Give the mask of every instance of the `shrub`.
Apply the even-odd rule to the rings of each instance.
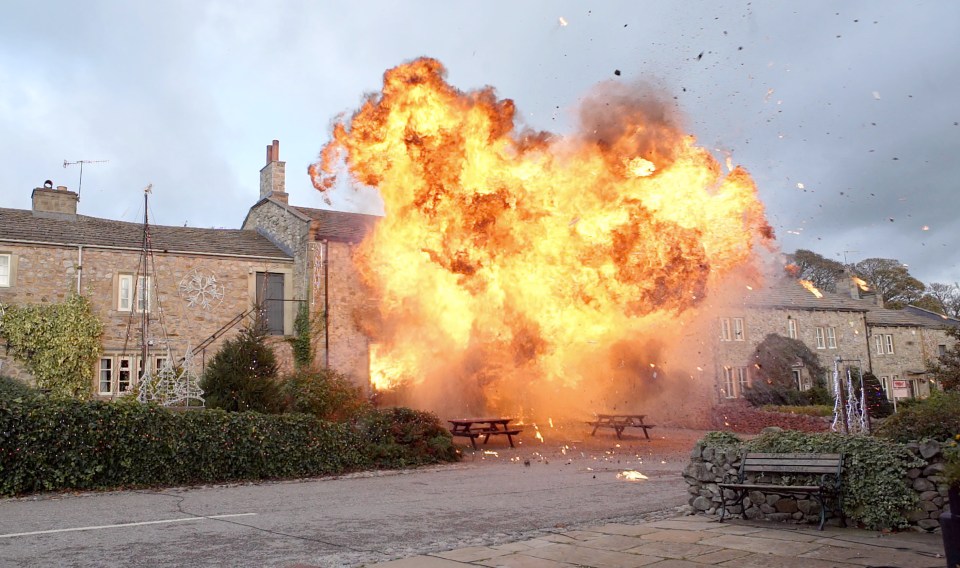
[[[897,413],[889,417],[877,430],[877,435],[896,441],[904,442],[926,438],[941,440],[951,439],[960,429],[960,392],[940,392],[934,391],[929,398],[915,401],[908,405],[900,405]]]
[[[0,397],[0,495],[13,495],[36,491],[170,485],[325,475],[372,467],[398,467],[459,459],[446,433],[446,447],[435,415],[403,409],[377,414],[381,418],[366,424],[330,423],[305,414],[268,415],[252,412],[226,412],[222,410],[173,411],[156,405],[142,405],[135,402],[89,402],[41,397],[17,402]]]
[[[20,381],[9,377],[0,375],[0,400],[6,399],[11,400],[30,398],[41,395],[39,391]]]
[[[363,395],[362,389],[356,386],[343,374],[331,369],[316,369],[300,368],[284,379],[282,389],[286,409],[291,412],[307,413],[321,419],[332,420],[345,420],[356,416],[369,407]]]
[[[824,373],[818,357],[802,341],[769,333],[757,347],[754,356],[755,376],[751,387],[745,390],[744,396],[753,406],[774,405],[797,405],[824,404],[832,401],[824,388],[820,379]],[[798,361],[802,362],[807,372],[819,382],[809,391],[799,391],[793,377],[793,370]]]
[[[865,393],[866,404],[870,417],[875,418],[885,418],[889,416],[893,413],[893,406],[886,394],[878,378],[873,373],[867,372],[863,374],[862,382]]]
[[[453,443],[451,434],[442,425],[437,417],[432,413],[405,408],[371,409],[359,421],[363,437],[371,443],[370,453],[374,466],[383,467],[408,466],[459,460],[460,455]]]
[[[207,366],[201,381],[207,407],[233,411],[280,412],[282,404],[279,386],[276,381],[278,366],[274,352],[267,343],[268,329],[259,311],[250,325],[242,329],[237,337],[226,341]]]
[[[784,406],[766,405],[760,410],[771,412],[776,412],[821,417],[833,416],[833,406],[823,405]]]

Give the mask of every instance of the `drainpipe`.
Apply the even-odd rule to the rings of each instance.
[[[82,265],[83,259],[83,245],[78,245],[78,255],[76,271],[77,276],[76,277],[77,295],[81,294]]]
[[[322,265],[324,285],[324,310],[323,314],[324,328],[324,367],[329,369],[329,281],[328,258],[329,253],[328,246],[328,242],[325,238],[322,242],[321,254],[322,258]]]

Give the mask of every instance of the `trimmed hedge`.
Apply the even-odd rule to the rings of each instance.
[[[303,414],[267,415],[252,412],[230,413],[220,410],[173,411],[154,405],[143,405],[130,401],[115,402],[39,399],[0,400],[0,494],[8,495],[69,489],[101,489],[138,486],[163,486],[248,480],[305,477],[343,473],[372,467],[391,468],[460,459],[450,437],[433,414],[404,410],[394,419],[394,411],[376,411],[357,423],[331,423]],[[418,435],[429,432],[430,438],[421,440]]]

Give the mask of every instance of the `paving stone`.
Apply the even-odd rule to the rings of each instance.
[[[722,550],[716,547],[687,543],[655,541],[646,541],[642,545],[625,551],[632,553],[668,558],[683,559],[691,559],[698,556]]]
[[[667,559],[657,563],[648,565],[649,568],[703,568],[703,565],[685,560],[673,559]]]
[[[652,540],[670,542],[695,543],[707,537],[711,537],[710,533],[705,534],[697,531],[662,530],[657,532],[643,535],[640,538],[644,540]]]
[[[631,568],[648,565],[663,560],[660,558],[614,551],[607,551],[589,548],[582,546],[575,546],[563,544],[556,544],[552,546],[534,549],[517,554],[523,554],[540,558],[595,568]]]
[[[648,524],[638,525],[608,524],[594,529],[595,531],[606,534],[616,534],[628,536],[638,536],[659,531]]]
[[[823,546],[813,543],[793,542],[776,540],[764,538],[756,538],[751,535],[722,535],[702,540],[701,544],[749,551],[764,554],[794,557],[814,550]]]
[[[765,530],[749,534],[750,537],[765,538],[798,542],[814,542],[818,540],[817,536],[801,532],[786,530]]]
[[[858,565],[832,561],[826,561],[818,559],[777,556],[766,554],[748,554],[748,555],[716,565],[726,568],[863,568]]]
[[[636,547],[640,545],[644,542],[639,537],[620,535],[607,535],[594,539],[583,541],[580,545],[586,547],[607,550],[622,551]]]
[[[688,530],[703,530],[702,523],[697,523],[675,520],[664,520],[650,523],[650,526],[657,528],[665,529]]]
[[[473,564],[493,568],[576,568],[576,565],[552,560],[534,557],[518,553],[512,554],[478,562]]]
[[[433,556],[463,562],[472,562],[501,556],[511,553],[507,551],[484,546],[475,546],[431,554]]]
[[[416,556],[377,564],[375,566],[382,568],[465,568],[470,565],[464,563],[431,556]]]
[[[694,562],[701,564],[716,565],[746,556],[752,553],[746,551],[730,549],[718,549],[717,551],[697,556],[691,559]]]
[[[912,568],[934,564],[929,557],[918,554],[886,549],[858,549],[828,546],[823,546],[818,549],[799,555],[804,559],[815,559],[841,562],[854,566],[874,566]]]
[[[704,529],[712,533],[743,535],[755,533],[764,529],[749,526],[729,524],[724,524]]]
[[[577,541],[585,541],[603,536],[602,532],[590,530],[578,530],[574,531],[568,531],[561,533],[557,533]]]

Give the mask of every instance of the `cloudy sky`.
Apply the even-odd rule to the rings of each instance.
[[[48,179],[76,190],[80,172],[76,165],[64,168],[63,161],[109,160],[84,166],[80,213],[136,221],[141,214],[142,187],[153,183],[152,214],[160,224],[237,228],[256,199],[266,145],[279,138],[291,203],[323,206],[305,171],[327,139],[332,118],[355,109],[366,92],[379,90],[384,70],[424,54],[446,64],[450,83],[464,90],[492,85],[501,97],[514,99],[525,126],[562,133],[572,126],[578,101],[599,81],[646,82],[669,93],[685,118],[685,129],[720,157],[727,153],[753,174],[784,252],[806,247],[843,262],[872,257],[897,258],[925,283],[959,281],[960,79],[960,2],[830,2],[479,2],[161,1],[38,1],[7,4],[0,24],[0,207],[30,208],[30,191]],[[376,212],[375,199],[350,192],[335,197],[334,208]]]

